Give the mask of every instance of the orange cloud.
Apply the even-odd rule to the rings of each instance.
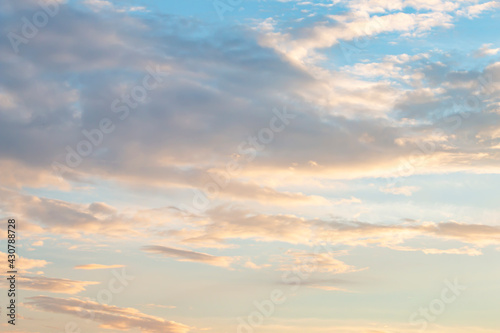
[[[49,312],[73,315],[83,318],[89,318],[101,324],[100,328],[123,330],[123,331],[138,328],[142,332],[182,333],[187,333],[190,329],[188,326],[174,321],[168,321],[161,318],[145,314],[134,308],[125,308],[97,303],[92,301],[85,301],[74,298],[63,299],[45,296],[36,296],[27,298],[29,300],[25,304],[30,307],[40,310]]]
[[[53,278],[41,276],[23,276],[18,278],[20,288],[25,289],[41,291],[45,291],[57,293],[72,294],[76,294],[80,292],[84,291],[87,286],[99,284],[99,282],[87,281],[79,281],[67,279]]]
[[[146,246],[142,248],[144,251],[163,255],[169,257],[176,258],[180,261],[184,261],[199,262],[217,266],[225,267],[229,267],[231,263],[235,261],[238,258],[218,256],[214,256],[209,254],[192,251],[173,248],[169,247],[159,246]]]

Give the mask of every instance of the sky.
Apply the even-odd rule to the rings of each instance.
[[[0,2],[0,172],[1,265],[0,328],[1,332],[76,333],[92,332],[167,333],[490,333],[499,331],[500,269],[500,212],[498,208],[500,173],[500,2],[484,0],[321,0],[197,0],[175,1],[131,0],[9,0]],[[9,219],[16,220],[16,325],[9,324],[8,231]]]

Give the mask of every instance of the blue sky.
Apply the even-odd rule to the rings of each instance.
[[[5,332],[286,333],[305,332],[376,333],[490,333],[498,331],[497,308],[499,271],[493,263],[499,259],[500,235],[498,200],[500,148],[500,78],[499,3],[495,1],[396,0],[267,1],[207,0],[194,1],[30,0],[0,3],[0,213],[3,221],[14,217],[18,224],[18,318],[15,328],[3,318],[0,326]],[[9,299],[0,296],[2,312]]]

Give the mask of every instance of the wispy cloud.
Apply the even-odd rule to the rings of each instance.
[[[224,267],[228,267],[238,258],[230,257],[214,256],[209,254],[186,250],[162,246],[152,245],[150,246],[143,246],[143,251],[162,255],[168,257],[176,258],[180,261],[185,261],[205,263],[211,265]]]
[[[37,296],[33,297],[29,297],[25,304],[35,309],[54,313],[67,314],[84,318],[88,318],[88,313],[93,312],[92,319],[99,323],[101,328],[121,330],[127,330],[137,328],[145,332],[183,333],[187,333],[190,329],[188,326],[172,321],[167,321],[159,317],[151,316],[143,313],[133,308],[123,308],[115,306],[101,304],[96,302],[79,300],[75,298],[64,299],[45,296]]]
[[[43,276],[23,276],[19,278],[20,284],[24,289],[48,292],[67,294],[76,294],[81,292],[85,290],[87,286],[99,284],[99,282],[87,281],[80,281],[68,279],[54,278],[47,277]]]

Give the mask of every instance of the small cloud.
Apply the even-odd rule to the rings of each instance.
[[[40,268],[44,267],[48,264],[50,264],[51,263],[44,260],[36,259],[32,259],[24,257],[18,256],[17,258],[16,267],[19,273],[31,273],[28,271],[34,268]],[[3,252],[0,252],[0,256],[7,256],[7,254]]]
[[[298,267],[308,267],[312,271],[335,274],[350,273],[359,271],[364,269],[357,269],[335,258],[329,253],[313,253],[288,251],[287,255],[292,257],[292,261],[286,263],[281,266],[280,270],[285,271],[292,271]]]
[[[347,199],[345,198],[335,201],[332,202],[333,205],[345,205],[352,204],[361,203],[363,202],[359,199],[353,196],[350,197],[352,198]]]
[[[478,256],[482,255],[481,250],[473,247],[466,246],[459,248],[442,249],[430,248],[413,247],[407,246],[389,246],[390,249],[401,251],[409,251],[407,252],[416,251],[420,251],[426,254],[452,254],[461,255]]]
[[[482,255],[481,251],[475,248],[468,247],[466,246],[467,247],[448,249],[422,249],[422,252],[426,254],[465,254],[471,256],[477,256]]]
[[[44,242],[40,240],[38,241],[36,241],[31,244],[33,246],[43,246]]]
[[[178,258],[179,261],[184,261],[199,262],[222,267],[229,267],[236,258],[219,256],[214,256],[209,254],[187,250],[173,248],[161,246],[144,246],[143,251],[154,253],[161,254],[168,257]]]
[[[256,270],[272,266],[269,264],[258,265],[250,261],[247,261],[243,266],[247,268],[253,269],[257,269]]]
[[[116,7],[114,4],[109,1],[103,0],[85,0],[84,3],[86,5],[92,10],[95,12],[99,12],[99,11],[107,9],[110,10],[120,13],[129,12],[148,12],[148,10],[143,6],[120,7]]]
[[[99,284],[99,282],[89,281],[80,281],[67,279],[53,278],[41,276],[23,276],[19,278],[19,286],[24,289],[28,290],[45,291],[57,293],[72,294],[76,294],[80,292],[85,290],[87,286]]]
[[[496,1],[491,1],[483,3],[472,5],[467,7],[463,10],[461,10],[457,11],[457,15],[461,16],[465,16],[471,19],[475,17],[478,17],[482,12],[489,11],[493,10],[499,7],[500,4]]]
[[[480,49],[476,50],[473,55],[474,55],[475,58],[479,58],[489,56],[496,55],[500,50],[500,48],[492,48],[490,47],[494,44],[489,43],[487,44],[483,44]]]
[[[397,195],[401,195],[410,196],[415,192],[419,190],[421,188],[414,186],[403,186],[399,187],[393,186],[388,186],[380,189],[381,192]]]
[[[145,8],[147,7],[141,6],[133,6],[128,8],[128,11],[133,12],[147,12],[149,11]]]
[[[108,1],[102,0],[85,0],[83,3],[92,9],[92,10],[97,11],[101,10],[105,8],[112,8],[113,6],[113,4]]]

